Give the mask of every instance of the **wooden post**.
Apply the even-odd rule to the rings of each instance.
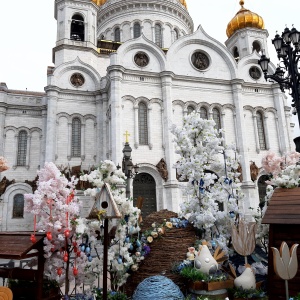
[[[103,257],[103,300],[107,300],[107,279],[108,261],[108,220],[109,219],[105,218],[104,223],[104,238]]]

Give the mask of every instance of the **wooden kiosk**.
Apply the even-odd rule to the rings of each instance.
[[[270,224],[269,233],[269,244],[268,267],[268,293],[269,299],[279,300],[280,299],[286,299],[285,292],[285,285],[284,280],[281,279],[276,275],[274,270],[273,255],[271,247],[280,248],[282,242],[285,241],[290,248],[294,244],[300,244],[300,188],[294,188],[290,189],[284,188],[276,188],[270,200],[264,218],[263,216],[262,224]],[[297,250],[298,264],[298,271],[295,277],[289,281],[289,286],[290,296],[294,296],[298,294],[300,290],[300,270],[299,266],[300,260],[300,249]]]
[[[0,258],[5,259],[20,260],[34,257],[38,257],[38,266],[37,270],[17,268],[0,268],[0,277],[4,278],[25,280],[37,282],[37,288],[35,294],[31,299],[42,299],[43,287],[43,281],[44,263],[45,261],[44,256],[43,245],[43,241],[45,234],[36,233],[36,242],[34,243],[31,242],[30,237],[31,233],[27,232],[0,232]]]

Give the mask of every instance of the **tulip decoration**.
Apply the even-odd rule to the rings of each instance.
[[[248,222],[248,224],[245,220],[241,219],[240,220],[238,226],[234,225],[232,225],[232,243],[234,248],[237,253],[245,257],[245,265],[247,265],[248,264],[247,257],[249,255],[254,251],[256,243],[255,237],[256,231],[256,223],[254,222]]]
[[[298,270],[297,251],[298,244],[294,244],[290,250],[286,242],[282,242],[280,249],[279,251],[276,247],[271,247],[273,254],[273,260],[275,273],[281,278],[286,281],[285,282],[286,294],[286,299],[289,300],[288,280],[294,278]]]

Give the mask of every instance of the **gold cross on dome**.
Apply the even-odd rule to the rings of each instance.
[[[128,131],[126,130],[125,134],[124,135],[126,139],[125,142],[128,143],[129,143],[128,138],[130,135]]]

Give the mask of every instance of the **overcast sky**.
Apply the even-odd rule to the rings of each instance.
[[[47,84],[46,77],[47,66],[52,66],[52,48],[54,47],[56,38],[56,21],[54,18],[54,0],[27,0],[5,1],[1,0],[0,34],[1,38],[0,51],[0,82],[6,82],[8,88],[33,91],[42,91]],[[223,43],[227,40],[226,29],[228,23],[240,8],[239,0],[216,0],[212,1],[202,0],[186,0],[188,5],[188,9],[194,21],[195,30],[201,24],[204,29],[209,35]],[[245,0],[245,8],[257,13],[262,16],[265,22],[265,26],[269,33],[269,52],[272,60],[275,65],[277,64],[277,58],[271,40],[276,35],[276,29],[280,33],[283,31],[286,25],[290,28],[294,25],[300,32],[300,21],[299,17],[300,9],[300,0],[287,0],[283,1],[275,0]]]

